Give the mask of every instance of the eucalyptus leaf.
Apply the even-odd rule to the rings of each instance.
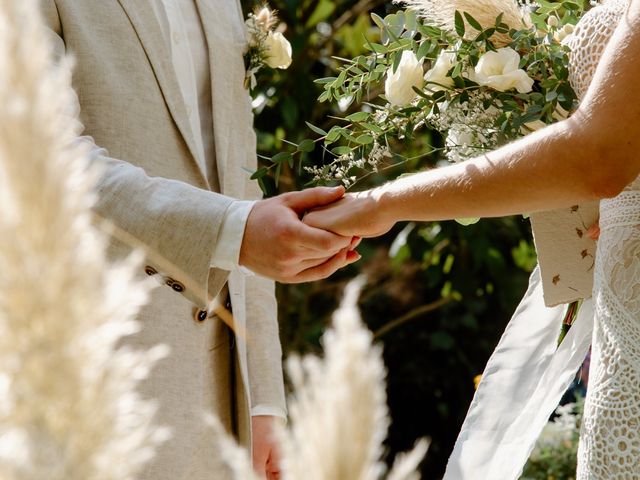
[[[268,172],[269,171],[267,167],[261,167],[253,173],[250,178],[253,180],[259,179],[265,176]]]
[[[344,146],[340,146],[333,148],[331,151],[334,155],[339,156],[351,153],[352,149],[350,147]]]
[[[320,128],[306,121],[305,122],[305,123],[311,130],[320,135],[325,136],[327,135],[327,132]]]
[[[297,148],[298,151],[306,153],[312,152],[315,148],[315,143],[313,140],[309,139],[303,139],[299,144]]]
[[[456,10],[454,16],[454,24],[456,32],[460,37],[464,37],[465,31],[465,24],[462,16],[460,12]]]
[[[356,143],[363,145],[367,145],[373,143],[374,139],[372,135],[366,134],[362,134],[355,139]]]
[[[314,83],[323,84],[331,83],[335,81],[337,77],[326,77],[322,78],[316,79],[315,78]]]
[[[331,143],[337,141],[340,136],[340,128],[334,127],[327,134],[325,139],[325,143]]]
[[[279,164],[287,162],[292,158],[292,154],[288,152],[279,152],[271,158],[272,163]]]
[[[375,13],[371,13],[371,17],[373,21],[380,29],[384,29],[385,27],[385,23],[384,19]]]
[[[367,112],[359,111],[361,112],[356,112],[346,117],[346,119],[352,122],[361,122],[368,119],[370,115],[368,112]]]
[[[479,22],[471,15],[467,12],[464,12],[464,17],[467,21],[470,26],[477,30],[481,32],[483,31],[483,28]]]
[[[463,218],[455,219],[455,221],[461,225],[466,226],[472,225],[478,223],[480,219],[481,218],[475,218],[471,217],[469,218]]]

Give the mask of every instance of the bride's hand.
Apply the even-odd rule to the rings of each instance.
[[[393,221],[384,220],[376,198],[375,191],[370,190],[362,192],[348,194],[333,204],[311,211],[305,215],[303,221],[310,226],[330,231],[340,235],[356,237],[373,237],[381,235],[390,230],[394,223]]]

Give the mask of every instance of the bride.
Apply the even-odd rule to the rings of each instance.
[[[588,13],[577,26],[572,47],[573,84],[583,100],[573,116],[481,157],[465,162],[404,177],[368,191],[350,194],[331,206],[306,214],[305,222],[315,227],[326,228],[345,236],[375,236],[385,233],[398,221],[431,221],[470,217],[491,217],[549,210],[600,199],[600,234],[596,259],[593,299],[595,317],[591,371],[579,447],[578,479],[640,479],[640,176],[640,0],[609,0]],[[469,478],[480,479],[489,477],[470,473]],[[462,473],[444,478],[467,478]]]

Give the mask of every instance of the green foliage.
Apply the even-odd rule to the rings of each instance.
[[[334,73],[314,80],[324,89],[317,99],[320,103],[333,101],[350,110],[346,115],[332,117],[336,122],[328,131],[307,123],[312,132],[318,135],[324,155],[320,164],[302,168],[313,175],[313,183],[322,184],[338,181],[349,188],[371,174],[421,157],[410,157],[405,144],[417,141],[427,127],[434,128],[443,136],[457,123],[472,137],[471,146],[453,140],[446,146],[431,144],[422,149],[421,156],[444,150],[454,159],[476,155],[528,133],[536,122],[553,123],[575,107],[577,99],[568,81],[568,48],[559,41],[558,35],[567,24],[570,28],[584,11],[582,6],[569,1],[559,4],[545,2],[530,18],[534,26],[514,29],[502,21],[502,14],[486,29],[468,12],[455,12],[455,32],[448,32],[420,20],[414,10],[400,11],[383,16],[371,13],[372,24],[360,13],[353,25],[345,24],[333,36],[334,41],[344,41],[343,48],[352,58],[335,55],[330,59],[338,63]],[[417,100],[405,105],[390,105],[383,93],[385,79],[396,70],[404,51],[414,52],[417,61],[435,64],[443,53],[450,55],[451,69],[447,74],[447,86],[430,79],[422,88],[414,87]],[[526,93],[513,89],[497,90],[478,79],[472,71],[486,53],[496,50],[496,35],[501,35],[499,47],[509,47],[520,54],[520,66],[534,82],[533,90]],[[319,3],[306,25],[317,25],[316,19],[337,8],[333,2],[326,0]],[[265,170],[261,170],[257,176],[262,177],[273,171],[276,180],[282,171],[273,157]],[[292,156],[304,158],[294,142]],[[547,25],[550,16],[558,25]]]
[[[558,408],[559,414],[550,422],[546,425],[523,471],[522,480],[547,480],[551,479],[564,480],[576,480],[577,455],[579,440],[579,433],[584,407],[584,398],[580,396],[575,404],[570,404]]]

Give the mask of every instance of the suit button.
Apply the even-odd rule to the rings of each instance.
[[[147,275],[152,276],[157,274],[158,273],[156,269],[150,266],[145,266],[144,270]]]
[[[167,278],[165,284],[170,287],[175,291],[179,293],[180,293],[184,292],[185,288],[183,284],[177,281],[172,278]]]
[[[195,309],[195,320],[198,322],[204,322],[208,317],[208,312],[205,310],[203,310]]]

